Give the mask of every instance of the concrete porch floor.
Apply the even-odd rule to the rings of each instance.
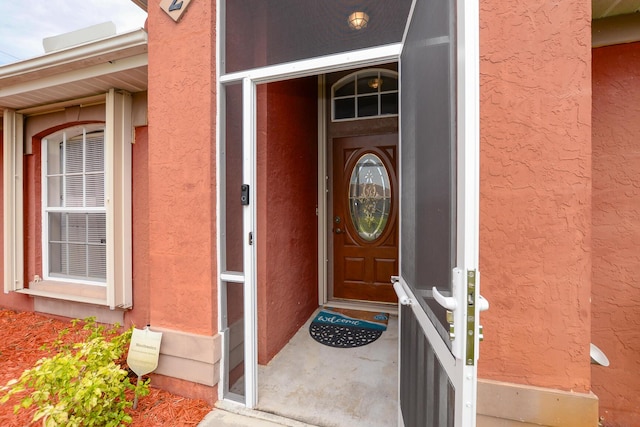
[[[267,366],[259,366],[259,400],[257,410],[250,410],[236,403],[219,401],[215,408],[197,427],[242,427],[246,426],[265,427],[285,426],[290,427],[344,427],[348,426],[397,427],[398,346],[398,325],[397,316],[391,315],[387,329],[378,340],[366,346],[349,349],[336,349],[318,343],[309,336],[308,327],[315,313]]]
[[[258,381],[259,387],[258,410],[322,427],[373,427],[377,426],[392,427],[397,426],[398,372],[398,327],[397,316],[391,315],[387,329],[378,340],[365,346],[346,349],[334,348],[317,343],[309,334],[308,327],[314,314],[267,366],[259,366]]]

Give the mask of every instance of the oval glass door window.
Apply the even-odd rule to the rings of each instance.
[[[361,238],[367,241],[373,241],[380,237],[384,230],[387,223],[391,208],[391,191],[389,174],[381,159],[374,154],[368,153],[361,156],[354,167],[350,177],[349,195],[350,216],[355,229]]]

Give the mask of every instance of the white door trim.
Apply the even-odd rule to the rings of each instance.
[[[325,95],[326,87],[326,82],[325,75],[321,73],[318,77],[318,172],[317,184],[318,186],[317,210],[318,228],[317,232],[318,244],[318,304],[323,305],[327,303],[329,299],[328,284],[328,240],[327,209],[329,189],[328,188],[327,141],[327,100]]]
[[[476,271],[475,289],[476,303],[473,312],[475,318],[473,365],[466,363],[463,370],[464,391],[460,401],[456,400],[456,406],[464,408],[460,417],[456,419],[456,426],[464,426],[475,427],[477,407],[477,363],[479,358],[480,336],[480,311],[489,307],[481,307],[481,283],[479,269],[479,160],[480,156],[479,135],[479,93],[480,85],[479,72],[479,0],[458,0],[457,27],[458,53],[462,45],[462,53],[458,58],[457,86],[458,90],[457,110],[458,156],[458,185],[463,188],[458,194],[458,212],[463,212],[458,217],[458,238],[464,240],[458,243],[457,266],[463,272],[464,284],[460,284],[458,291],[464,295],[459,296],[460,302],[466,298],[466,276],[468,271]],[[462,312],[455,314],[466,318],[467,312]]]
[[[361,67],[390,62],[397,62],[401,52],[402,44],[396,43],[377,47],[347,52],[282,64],[252,69],[234,73],[224,74],[219,77],[219,84],[226,84],[248,78],[257,84],[327,73],[344,69]]]
[[[243,208],[244,250],[244,271],[245,275],[244,292],[245,374],[245,407],[252,409],[256,406],[258,397],[257,360],[257,272],[256,265],[257,245],[256,220],[257,216],[256,185],[256,143],[257,139],[256,128],[256,84],[249,78],[243,78],[242,106],[243,154],[243,183],[249,185],[249,204]]]

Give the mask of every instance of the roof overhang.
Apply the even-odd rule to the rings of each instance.
[[[104,94],[112,87],[133,93],[147,90],[147,66],[148,62],[147,47],[147,34],[144,29],[140,29],[64,49],[33,58],[0,67],[0,116],[5,108],[21,111],[38,109],[42,110],[45,106],[54,104],[60,106],[78,104],[77,99],[87,99]]]
[[[640,41],[640,0],[592,0],[592,48],[611,45],[635,42]]]
[[[619,15],[598,19],[592,21],[592,47],[594,48],[612,45],[636,42],[640,41],[640,13],[635,13],[631,14]]]
[[[632,14],[640,11],[640,0],[591,0],[592,6],[592,20],[596,20],[615,16]]]
[[[132,0],[132,2],[138,6],[146,12],[147,12],[148,2],[147,0]]]

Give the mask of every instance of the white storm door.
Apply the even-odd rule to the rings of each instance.
[[[480,328],[478,321],[479,311],[489,306],[479,295],[478,258],[478,76],[478,0],[415,0],[400,58],[401,95],[400,202],[400,273],[394,284],[400,302],[399,409],[400,426],[471,427],[476,425],[477,363]]]

